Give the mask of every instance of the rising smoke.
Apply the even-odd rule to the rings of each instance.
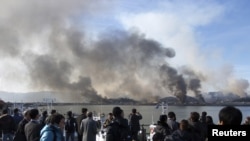
[[[99,101],[105,98],[117,98],[124,97],[151,102],[166,96],[174,96],[178,98],[181,103],[185,102],[188,90],[193,91],[196,97],[204,100],[201,95],[201,82],[205,79],[201,75],[197,75],[192,69],[180,71],[168,64],[168,60],[176,56],[173,48],[165,47],[155,40],[146,38],[142,33],[133,30],[129,31],[116,30],[114,29],[98,34],[96,38],[90,38],[84,27],[84,22],[80,25],[75,23],[75,18],[82,18],[86,15],[96,16],[103,10],[107,10],[108,6],[103,3],[99,4],[87,1],[75,0],[67,2],[63,2],[56,0],[52,2],[25,0],[21,2],[4,2],[5,8],[1,6],[3,13],[0,18],[2,22],[0,24],[0,39],[1,45],[0,52],[2,57],[11,57],[15,59],[21,59],[28,71],[31,90],[48,90],[58,92],[60,97],[64,97],[72,102]],[[248,88],[247,82],[241,81],[244,85],[243,90]],[[77,19],[80,21],[89,20],[87,19]]]

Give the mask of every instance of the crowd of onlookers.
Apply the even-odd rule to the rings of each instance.
[[[132,139],[136,140],[138,138],[137,136],[140,129],[140,125],[139,120],[142,120],[142,115],[133,108],[129,118],[131,120],[123,120],[124,114],[122,109],[118,107],[114,107],[113,112],[109,113],[102,125],[99,119],[98,121],[93,119],[93,113],[86,108],[82,108],[81,114],[76,116],[70,111],[67,112],[66,115],[59,113],[55,110],[51,110],[49,114],[46,110],[41,112],[36,108],[26,110],[21,113],[17,107],[15,110],[13,115],[9,114],[10,113],[9,109],[3,109],[0,115],[0,123],[1,137],[2,141],[96,141],[96,136],[101,129],[107,129],[107,141],[119,141],[121,138],[121,136]],[[119,132],[115,135],[111,132],[114,126],[111,127],[112,124],[117,123],[114,121],[119,121],[119,128]],[[120,130],[123,125],[124,127],[124,131]],[[114,136],[118,136],[117,140]]]
[[[155,133],[153,136],[153,141],[207,141],[208,139],[208,126],[213,125],[250,125],[250,117],[247,117],[245,121],[242,124],[242,118],[243,118],[241,110],[233,106],[225,106],[220,110],[218,115],[219,119],[219,123],[214,123],[212,117],[208,115],[206,111],[204,111],[200,114],[197,112],[192,112],[190,113],[190,117],[187,119],[183,119],[178,122],[176,119],[174,112],[169,112],[168,115],[161,115],[155,129]]]
[[[75,116],[72,111],[68,111],[65,116],[55,110],[51,110],[49,114],[46,110],[41,112],[36,108],[23,111],[21,114],[18,108],[13,110],[13,115],[10,115],[8,109],[3,109],[0,118],[0,128],[2,137],[2,141],[96,141],[96,136],[100,130],[105,129],[105,135],[106,141],[139,141],[138,133],[141,129],[140,121],[143,117],[134,107],[128,117],[124,117],[124,111],[119,107],[114,107],[112,111],[108,115],[105,121],[101,125],[100,121],[93,120],[93,113],[86,108],[82,108],[81,114]],[[175,112],[170,111],[166,114],[160,115],[159,119],[155,125],[152,138],[153,141],[207,141],[207,126],[212,125],[238,125],[245,124],[250,125],[250,117],[247,117],[243,124],[242,121],[242,114],[240,110],[233,106],[224,106],[219,112],[219,123],[214,123],[213,118],[204,111],[201,114],[197,112],[190,112],[190,118],[177,121]]]

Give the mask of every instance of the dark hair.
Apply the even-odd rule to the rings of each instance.
[[[184,119],[180,121],[180,125],[179,125],[181,130],[188,130],[189,128],[189,124],[188,120]]]
[[[68,111],[67,114],[68,117],[72,117],[72,111]]]
[[[14,110],[14,113],[18,113],[19,111],[18,107],[17,109],[16,107]]]
[[[200,115],[198,112],[191,112],[191,113],[190,117],[192,121],[196,122],[199,121]]]
[[[31,119],[35,119],[37,116],[38,114],[39,116],[39,110],[37,109],[31,109],[29,114]]]
[[[42,112],[43,117],[44,116],[47,116],[48,114],[48,112],[46,110]]]
[[[206,110],[205,112],[204,110],[202,113],[203,116],[206,116],[207,114]]]
[[[159,120],[159,121],[163,123],[164,122],[167,120],[167,115],[163,114],[165,115],[160,115]]]
[[[119,107],[114,107],[112,111],[112,112],[115,117],[117,117],[121,116],[122,112],[122,109]]]
[[[206,116],[206,123],[209,124],[214,124],[213,121],[213,120],[212,116]]]
[[[134,107],[132,110],[132,113],[136,113],[136,109]]]
[[[224,125],[240,125],[242,121],[242,113],[239,109],[234,107],[235,106],[227,106],[223,108],[219,111],[219,121],[224,123],[222,124]]]
[[[62,119],[64,119],[64,116],[62,114],[56,113],[52,115],[51,116],[51,122],[50,120],[51,124],[59,124]]]
[[[200,122],[205,123],[206,123],[206,118],[207,112],[205,111],[204,110],[201,114],[200,118]]]
[[[87,115],[87,117],[92,117],[93,115],[93,113],[92,112],[88,112]]]
[[[171,112],[168,112],[168,117],[172,119],[175,118],[176,118],[176,116],[174,112],[173,111],[169,111]]]
[[[51,115],[56,113],[56,110],[54,109],[52,109],[50,113]]]
[[[82,113],[85,113],[89,110],[87,108],[82,108]]]

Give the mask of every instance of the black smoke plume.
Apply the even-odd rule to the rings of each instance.
[[[108,11],[113,9],[112,5],[115,1],[104,2],[100,1],[80,0],[63,1],[59,0],[48,1],[34,0],[10,1],[1,1],[0,26],[0,55],[1,59],[10,61],[18,64],[15,68],[16,73],[25,75],[20,81],[17,77],[16,81],[27,83],[31,91],[53,91],[57,92],[59,97],[71,102],[97,102],[107,98],[117,98],[124,97],[144,101],[152,102],[156,101],[160,98],[168,96],[174,96],[178,98],[181,103],[185,102],[188,90],[192,90],[196,96],[201,96],[201,82],[205,80],[191,69],[189,73],[184,73],[169,65],[168,60],[176,56],[174,48],[164,46],[160,43],[153,39],[148,38],[142,33],[132,30],[122,30],[110,29],[94,34],[90,33],[91,29],[86,24],[90,17],[96,19],[103,17],[103,11]],[[241,88],[247,89],[249,84]],[[5,71],[9,71],[7,67]]]

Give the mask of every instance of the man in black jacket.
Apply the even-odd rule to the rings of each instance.
[[[74,141],[75,135],[75,131],[79,130],[76,128],[78,128],[76,120],[76,118],[74,118],[72,111],[68,111],[67,114],[68,117],[67,117],[65,125],[65,137],[66,141]]]
[[[0,128],[2,131],[2,140],[5,141],[9,138],[10,141],[14,140],[13,139],[14,133],[16,128],[14,118],[10,115],[8,113],[8,109],[4,109],[2,112],[2,116],[0,118]]]
[[[134,107],[132,110],[132,112],[129,116],[129,123],[131,134],[132,140],[137,141],[138,139],[138,133],[140,130],[140,120],[142,119],[142,115],[138,112],[137,111]]]
[[[13,141],[27,141],[25,134],[25,130],[24,132],[25,128],[24,130],[26,124],[30,121],[30,115],[29,111],[30,112],[29,110],[25,110],[23,113],[24,117],[23,120],[20,121],[18,125],[17,132],[16,130],[15,136]]]
[[[131,139],[129,133],[129,131],[128,120],[124,118],[124,115],[123,110],[119,107],[114,107],[113,110],[114,119],[112,121],[108,126],[106,132],[107,130],[106,141],[130,141]]]

